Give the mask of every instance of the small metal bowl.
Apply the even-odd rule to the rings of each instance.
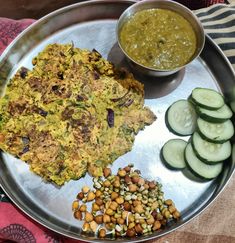
[[[198,18],[194,14],[193,12],[186,7],[176,2],[171,1],[167,0],[145,0],[132,5],[123,12],[118,21],[116,31],[119,46],[127,58],[132,68],[136,71],[140,73],[145,75],[156,76],[167,76],[173,74],[177,72],[193,61],[193,60],[199,56],[204,46],[205,36],[203,28]],[[145,66],[137,62],[126,53],[120,42],[120,32],[124,23],[134,14],[139,11],[149,9],[157,9],[155,8],[162,9],[167,9],[175,12],[179,14],[185,18],[189,22],[193,28],[195,32],[197,40],[196,49],[194,54],[190,60],[184,65],[173,69],[165,70],[157,69]]]

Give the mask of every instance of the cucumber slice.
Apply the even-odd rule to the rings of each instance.
[[[213,164],[215,165],[209,165],[205,163],[198,159],[198,158],[195,154],[193,149],[191,143],[188,143],[185,150],[185,156],[186,162],[191,171],[195,174],[201,178],[206,179],[212,179],[218,176],[221,172],[223,167],[223,163]]]
[[[208,122],[200,118],[198,118],[197,123],[200,135],[201,135],[201,137],[210,142],[219,143],[223,143],[227,141],[233,136],[234,132],[234,127],[230,119],[222,123],[214,123]]]
[[[224,100],[222,95],[218,92],[214,90],[205,88],[196,88],[192,91],[192,95],[191,97],[193,101],[193,102],[202,107],[211,110],[216,110],[220,108],[224,105]]]
[[[193,106],[189,101],[185,100],[178,100],[169,107],[166,113],[166,124],[170,130],[174,133],[178,135],[185,136],[190,135],[195,131],[196,125],[197,115],[195,110]]]
[[[213,164],[221,162],[230,157],[231,153],[231,143],[228,141],[224,143],[220,144],[216,143],[212,143],[205,140],[201,138],[201,136],[196,132],[195,132],[192,137],[192,145],[194,150],[197,157],[204,162],[209,164]]]
[[[222,107],[217,110],[210,110],[202,108],[198,106],[196,108],[198,112],[200,117],[207,121],[217,123],[223,122],[231,118],[233,114],[230,108],[225,104]]]
[[[187,144],[187,142],[181,139],[173,139],[169,140],[163,145],[162,150],[162,156],[164,160],[164,162],[172,168],[175,169],[182,169],[186,167],[184,155],[184,151]]]

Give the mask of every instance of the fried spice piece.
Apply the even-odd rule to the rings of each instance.
[[[49,181],[62,185],[71,179],[78,179],[88,171],[93,176],[100,176],[104,167],[111,163],[121,155],[131,150],[134,140],[135,134],[146,125],[150,125],[156,118],[150,110],[144,106],[144,86],[133,78],[132,74],[122,70],[116,70],[112,64],[104,59],[96,50],[90,51],[77,48],[70,44],[66,45],[52,44],[47,47],[33,59],[34,68],[30,70],[24,68],[20,69],[10,81],[5,95],[0,101],[0,149],[18,157],[29,164],[32,171]]]

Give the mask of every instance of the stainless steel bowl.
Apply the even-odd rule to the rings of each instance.
[[[171,1],[167,0],[147,0],[136,3],[132,5],[123,12],[118,21],[117,26],[116,32],[119,45],[133,69],[143,74],[153,76],[167,76],[175,73],[190,63],[199,56],[204,46],[205,36],[203,28],[199,20],[193,12],[186,7],[176,2]],[[196,50],[189,62],[182,66],[172,69],[166,70],[162,70],[148,67],[141,64],[137,62],[126,53],[120,42],[120,32],[124,23],[130,18],[130,16],[134,14],[139,11],[149,9],[155,9],[153,8],[167,9],[175,12],[179,14],[189,21],[193,28],[195,32],[197,39],[197,43]]]

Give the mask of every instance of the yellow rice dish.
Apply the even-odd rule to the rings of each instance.
[[[32,171],[41,176],[44,180],[53,182],[58,185],[62,185],[71,179],[78,179],[88,171],[93,176],[100,176],[104,167],[111,163],[120,156],[131,150],[135,136],[139,130],[154,122],[155,116],[144,104],[144,86],[134,79],[133,75],[123,70],[116,70],[112,64],[104,59],[96,50],[90,51],[76,48],[71,44],[64,45],[56,44],[50,44],[38,56],[33,59],[33,71],[22,67],[9,82],[4,96],[0,101],[0,148],[28,163]]]

